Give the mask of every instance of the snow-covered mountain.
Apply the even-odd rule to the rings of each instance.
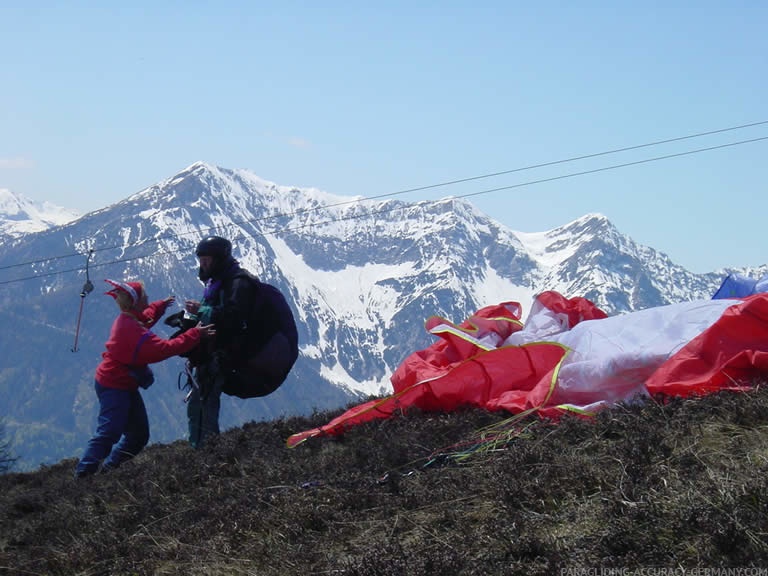
[[[231,238],[240,264],[285,292],[299,322],[300,357],[286,384],[265,399],[243,401],[227,398],[222,408],[222,425],[228,427],[256,419],[275,418],[342,406],[370,395],[390,392],[389,376],[405,357],[435,341],[424,329],[424,320],[436,314],[458,323],[479,307],[511,300],[520,302],[526,312],[535,293],[553,288],[568,296],[585,296],[612,314],[712,295],[727,271],[693,275],[663,255],[624,236],[602,215],[590,214],[553,230],[530,235],[510,230],[461,199],[414,203],[335,196],[319,190],[288,187],[262,180],[250,172],[198,163],[120,202],[61,226],[20,236],[0,254],[0,309],[6,320],[0,334],[0,392],[5,400],[0,411],[23,465],[28,466],[78,455],[94,428],[96,411],[92,377],[116,311],[112,299],[103,297],[105,278],[143,279],[151,299],[173,294],[180,300],[201,296],[194,247],[203,236],[213,233]],[[145,393],[154,441],[169,441],[185,437],[184,394],[176,386],[183,360],[173,359],[156,366],[157,383]],[[96,285],[92,293],[82,290],[87,278]],[[167,336],[172,331],[159,324],[155,331]],[[767,273],[768,266],[744,272]]]
[[[66,224],[78,218],[80,214],[73,210],[61,207],[48,202],[37,202],[26,198],[20,194],[16,194],[7,189],[0,188],[0,240],[3,236],[14,238],[27,234],[46,230],[52,227]]]

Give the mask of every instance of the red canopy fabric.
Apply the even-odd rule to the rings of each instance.
[[[385,418],[413,406],[425,411],[451,411],[467,405],[517,413],[533,410],[544,416],[555,417],[569,410],[589,415],[610,404],[652,394],[680,395],[703,394],[726,388],[742,390],[746,379],[768,372],[768,294],[759,294],[742,299],[693,301],[610,317],[585,298],[566,298],[551,290],[537,296],[525,325],[520,321],[521,305],[513,301],[483,308],[458,325],[439,317],[428,318],[426,328],[441,339],[426,349],[412,353],[391,376],[393,395],[358,405],[323,426],[292,435],[286,443],[291,448],[313,436],[341,434],[348,427],[379,418]]]

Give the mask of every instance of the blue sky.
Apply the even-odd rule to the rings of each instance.
[[[373,1],[172,1],[101,2],[5,0],[0,5],[0,188],[84,212],[110,205],[201,160],[228,168],[244,168],[278,184],[318,188],[334,194],[373,196],[768,120],[768,1],[597,1],[527,2],[511,0]],[[604,213],[625,235],[665,253],[694,273],[726,267],[768,264],[765,239],[768,199],[766,188],[768,140],[529,185],[523,183],[768,136],[768,123],[749,128],[396,196],[409,202],[470,194],[470,202],[516,231],[545,231],[592,212]]]

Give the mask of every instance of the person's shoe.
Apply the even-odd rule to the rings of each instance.
[[[76,470],[73,474],[73,478],[76,480],[80,480],[91,476],[95,473],[91,471],[81,470]]]

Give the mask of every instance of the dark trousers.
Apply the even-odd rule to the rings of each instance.
[[[196,371],[196,376],[199,387],[192,390],[187,403],[188,437],[190,445],[195,448],[201,448],[207,438],[220,433],[219,421],[220,407],[220,402],[222,391],[222,377],[207,365],[202,365]]]
[[[137,455],[149,442],[149,425],[146,409],[140,392],[107,388],[95,381],[95,388],[100,407],[96,434],[90,440],[85,451],[76,468],[76,476],[85,476],[97,472],[101,464],[104,470],[118,467],[121,463]]]

